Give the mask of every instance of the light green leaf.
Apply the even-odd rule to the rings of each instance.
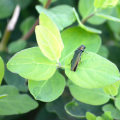
[[[104,9],[100,10],[96,10],[96,8],[94,6],[94,0],[80,0],[79,3],[78,8],[81,15],[83,19],[86,19],[87,17],[92,15],[93,16],[89,18],[86,22],[90,22],[89,23],[97,25],[102,24],[106,21],[106,19],[96,16],[96,13],[100,13],[108,15],[111,15],[113,9],[111,8]]]
[[[4,74],[4,63],[1,57],[0,58],[0,86],[2,81]]]
[[[110,97],[109,95],[105,94],[103,90],[101,89],[92,89],[82,88],[74,84],[70,83],[69,85],[70,91],[73,97],[77,100],[84,103],[92,105],[101,105],[109,101]]]
[[[94,6],[97,8],[101,8],[114,7],[118,4],[119,0],[94,0]]]
[[[87,112],[86,115],[87,120],[96,120],[96,116],[93,114],[89,112]]]
[[[100,13],[96,13],[96,15],[105,19],[110,20],[116,22],[120,22],[120,19],[109,15],[107,15]]]
[[[75,84],[81,87],[86,88],[102,88],[106,86],[114,83],[119,80],[120,80],[119,73],[119,71],[115,64],[114,64],[108,60],[92,52],[84,52],[81,57],[81,61],[78,66],[76,71],[71,71],[71,68],[70,63],[73,57],[73,55],[70,56],[66,61],[65,68],[65,72],[69,79]]]
[[[10,43],[8,47],[8,52],[12,54],[18,52],[26,47],[27,43],[25,40],[20,39],[16,41]]]
[[[0,88],[0,95],[3,94],[7,94],[7,96],[1,99],[0,100],[0,107],[1,105],[0,110],[0,115],[12,115],[26,113],[34,109],[38,106],[37,102],[32,99],[28,95],[24,94],[20,95],[18,92],[18,91],[15,87],[11,86],[3,86],[1,87]]]
[[[90,33],[85,31],[79,27],[73,27],[69,28],[63,31],[61,34],[64,45],[64,47],[60,61],[63,66],[64,64],[66,59],[69,58],[70,55],[73,54],[76,49],[81,45],[85,45],[86,47],[85,51],[86,50],[87,51],[98,52],[99,49],[101,45],[101,39],[98,35]]]
[[[107,104],[103,106],[103,110],[104,112],[109,111],[110,111],[113,118],[116,119],[120,119],[120,111],[117,109],[111,104]]]
[[[75,17],[71,6],[65,5],[61,5],[48,9],[46,9],[41,6],[38,6],[37,4],[36,8],[39,13],[43,12],[52,19],[59,29],[59,30],[63,30],[64,28],[69,26],[76,21],[76,17]]]
[[[1,99],[8,96],[7,94],[2,94],[4,95],[0,95],[0,99]]]
[[[56,99],[63,93],[65,85],[65,80],[64,78],[60,73],[56,72],[49,80],[36,82],[37,81],[32,81],[30,80],[28,81],[29,89],[31,93],[35,98],[37,100],[43,101],[46,102],[50,102]]]
[[[103,114],[102,115],[103,120],[113,120],[111,114],[112,113],[108,111]]]
[[[99,50],[98,53],[100,55],[106,58],[108,58],[109,54],[109,51],[107,47],[103,45],[102,45]]]
[[[60,56],[61,58],[61,53],[64,47],[64,45],[63,45],[59,30],[58,30],[56,26],[48,16],[47,16],[43,13],[41,13],[40,18],[40,25],[36,26],[35,30],[37,42],[43,54],[51,60],[54,61],[54,60],[59,61]]]
[[[7,64],[8,69],[12,72],[16,73],[23,77],[27,79],[39,81],[42,80],[46,80],[48,79],[55,73],[56,69],[56,62],[52,62],[49,60],[44,56],[43,55],[40,50],[39,47],[34,47],[32,48],[26,49],[18,53],[11,58]]]
[[[25,34],[31,29],[35,22],[35,18],[32,16],[28,17],[20,24],[20,30],[21,30],[23,34]]]
[[[112,96],[116,96],[118,94],[118,90],[120,85],[120,81],[115,82],[114,84],[107,86],[104,88],[104,92]]]
[[[82,103],[75,100],[74,100],[70,102],[65,105],[65,109],[68,114],[74,117],[79,118],[84,118],[87,111],[88,113],[88,111],[96,115],[101,115],[102,111],[101,112],[101,107],[99,106],[94,106]]]
[[[101,31],[94,28],[89,27],[84,25],[80,20],[78,15],[75,9],[73,9],[75,15],[80,27],[88,32],[101,34],[102,32]]]

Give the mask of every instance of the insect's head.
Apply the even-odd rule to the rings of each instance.
[[[83,45],[81,45],[78,49],[82,51],[84,51],[85,48],[87,48]]]

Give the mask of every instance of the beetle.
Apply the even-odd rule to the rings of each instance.
[[[81,59],[81,56],[84,51],[86,47],[83,45],[82,45],[78,48],[77,49],[74,53],[73,59],[71,61],[71,71],[74,71],[75,72],[79,63]]]

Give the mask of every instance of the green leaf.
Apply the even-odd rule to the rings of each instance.
[[[40,109],[36,116],[36,119],[34,120],[59,120],[56,114],[48,112],[45,107],[42,107],[42,109]]]
[[[83,44],[84,45],[86,46],[86,51],[98,52],[99,49],[101,45],[101,39],[98,35],[87,32],[83,30],[79,27],[73,27],[69,28],[63,31],[61,34],[64,45],[64,47],[60,61],[63,66],[65,61],[68,57],[69,58],[70,55],[74,53],[74,52],[79,46]]]
[[[48,111],[52,113],[56,113],[60,119],[61,120],[79,120],[75,118],[66,113],[65,108],[64,110],[64,106],[66,103],[67,102],[71,100],[69,99],[70,95],[68,96],[67,97],[67,92],[65,95],[52,102],[46,104],[46,107]]]
[[[43,54],[51,60],[54,61],[54,60],[59,61],[60,56],[61,58],[61,53],[64,47],[64,45],[63,45],[59,30],[58,30],[56,26],[48,16],[47,16],[43,13],[41,13],[40,18],[40,25],[36,26],[35,30],[37,42]]]
[[[32,16],[28,17],[20,24],[20,30],[21,30],[23,34],[25,34],[31,29],[35,22],[35,18]]]
[[[107,47],[103,45],[102,45],[99,50],[98,53],[100,55],[106,58],[108,58],[109,54],[109,51]]]
[[[86,30],[88,32],[101,34],[102,32],[101,31],[94,28],[89,27],[84,25],[80,20],[78,15],[75,9],[73,9],[75,15],[80,27],[84,30]]]
[[[12,13],[15,7],[14,4],[15,4],[13,0],[0,0],[0,19],[3,18],[1,19],[9,17]]]
[[[75,84],[81,87],[86,88],[102,88],[106,86],[114,83],[119,80],[120,80],[119,71],[115,64],[114,64],[108,60],[92,52],[84,52],[81,57],[81,61],[78,66],[76,71],[71,71],[71,67],[70,64],[73,57],[73,55],[70,56],[66,61],[65,68],[65,72],[69,79]]]
[[[16,87],[19,91],[26,92],[28,90],[27,87],[26,81],[27,82],[25,79],[20,76],[9,71],[8,70],[6,67],[5,72],[4,78],[5,82],[9,85],[12,85]]]
[[[89,16],[94,15],[86,21],[88,22],[89,22],[89,23],[97,25],[102,24],[106,21],[106,19],[96,16],[96,13],[100,13],[108,15],[111,15],[113,9],[111,8],[104,9],[100,10],[96,10],[96,8],[94,6],[94,0],[80,0],[79,3],[78,8],[81,15],[83,19],[87,18]]]
[[[104,88],[104,92],[112,96],[116,96],[118,94],[118,90],[120,85],[120,81],[115,82],[114,84],[107,86]]]
[[[87,112],[86,115],[87,120],[96,120],[96,116],[93,114],[89,112]]]
[[[31,93],[35,98],[37,100],[39,100],[45,102],[50,102],[56,99],[63,93],[65,85],[65,80],[64,78],[60,73],[56,72],[49,80],[36,82],[37,81],[32,81],[30,80],[28,81],[29,89]]]
[[[105,19],[110,20],[116,22],[120,22],[120,19],[112,16],[99,13],[96,14],[96,15]]]
[[[52,19],[59,29],[59,30],[63,30],[65,27],[69,26],[76,21],[76,17],[75,17],[73,12],[72,7],[71,7],[67,5],[61,5],[48,9],[48,10],[42,7],[43,6],[38,6],[37,4],[36,8],[39,13],[43,12]]]
[[[9,95],[1,99],[0,100],[0,107],[1,105],[0,110],[0,115],[12,115],[25,113],[30,111],[34,109],[38,106],[37,102],[32,99],[27,95],[23,94],[21,95],[19,94],[17,89],[15,87],[11,86],[3,86],[1,87],[0,88],[0,95],[3,94],[7,94]]]
[[[26,47],[27,43],[25,40],[20,39],[16,41],[10,43],[8,47],[8,52],[12,54],[18,52]]]
[[[56,69],[56,63],[49,60],[45,57],[44,57],[39,48],[40,47],[34,47],[32,48],[26,49],[18,53],[10,59],[8,63],[7,64],[8,69],[12,72],[16,73],[23,77],[27,79],[39,81],[42,80],[46,80],[50,78],[55,73]]]
[[[38,0],[45,6],[48,1],[49,0]],[[54,2],[58,0],[56,0],[51,0],[51,2]]]
[[[97,8],[101,8],[114,7],[118,4],[119,0],[95,0],[94,2],[94,6]]]
[[[88,113],[88,111],[96,115],[100,115],[102,113],[101,108],[100,106],[93,106],[79,102],[75,100],[74,100],[70,102],[65,105],[65,109],[68,114],[74,117],[79,118],[84,118],[86,114],[87,111]]]
[[[109,111],[110,111],[113,118],[116,119],[120,119],[120,111],[117,109],[111,104],[107,104],[103,106],[103,110],[104,112]]]
[[[119,23],[112,21],[108,21],[109,26],[112,31],[113,32],[116,39],[119,40],[120,40],[119,33],[120,35],[120,23]],[[112,15],[113,16],[120,19],[120,9],[119,11],[120,7],[120,4],[118,4],[114,9]]]
[[[4,74],[4,63],[1,57],[0,58],[0,86],[2,81]]]
[[[109,101],[110,97],[109,95],[105,94],[103,90],[101,89],[92,89],[82,88],[74,84],[70,83],[69,85],[70,91],[73,97],[77,100],[84,103],[92,105],[101,105]]]
[[[21,8],[24,9],[27,7],[28,7],[28,5],[33,1],[31,0],[14,0],[16,5],[20,5]]]
[[[103,120],[113,120],[111,114],[112,113],[108,111],[106,112],[102,115]]]

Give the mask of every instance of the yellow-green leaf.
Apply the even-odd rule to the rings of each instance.
[[[97,8],[103,8],[112,7],[116,6],[119,1],[120,0],[95,0],[94,2],[94,6]]]
[[[54,60],[58,61],[61,56],[61,53],[64,47],[60,34],[60,33],[57,27],[50,18],[43,13],[41,13],[40,16],[40,25],[36,26],[35,30],[37,42],[43,54],[51,60],[53,61]]]

